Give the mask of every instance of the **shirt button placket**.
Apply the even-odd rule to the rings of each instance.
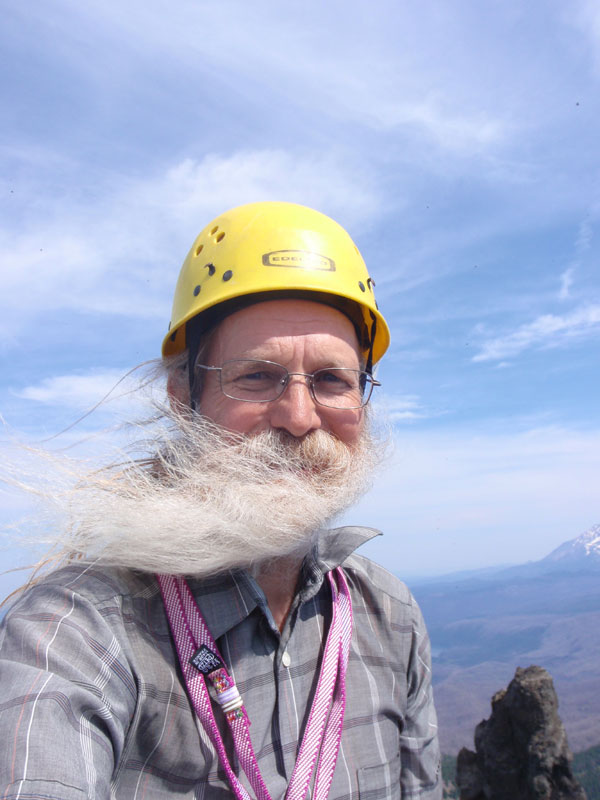
[[[293,680],[289,669],[292,662],[292,657],[290,651],[290,640],[285,641],[285,649],[281,648],[279,658],[278,678],[279,686],[279,702],[278,706],[279,718],[279,728],[282,742],[284,749],[282,754],[284,759],[286,776],[289,782],[295,765],[296,755],[296,748],[290,748],[290,743],[296,741],[299,745],[299,726],[302,721],[302,715],[298,705],[300,699],[296,696],[298,688]]]

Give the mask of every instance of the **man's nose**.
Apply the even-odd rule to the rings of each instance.
[[[271,403],[270,423],[273,428],[282,429],[296,437],[300,437],[312,431],[322,427],[321,417],[311,392],[307,376],[300,374],[291,376],[281,396]]]

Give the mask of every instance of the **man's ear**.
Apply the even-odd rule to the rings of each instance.
[[[167,392],[170,405],[173,410],[180,410],[183,408],[190,408],[190,391],[187,368],[177,368],[169,372],[167,383]]]

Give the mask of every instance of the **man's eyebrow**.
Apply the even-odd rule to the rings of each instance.
[[[255,349],[251,350],[243,350],[238,354],[226,360],[236,360],[240,359],[257,360],[274,360],[268,357],[268,353],[266,354],[260,349]]]
[[[319,370],[336,369],[340,369],[344,368],[349,369],[361,370],[362,366],[358,357],[352,365],[345,359],[333,360],[328,357],[322,363],[318,363],[318,358],[317,362],[318,365],[313,367],[310,371],[311,373]],[[252,353],[244,353],[228,359],[228,361],[237,360],[266,361],[286,367],[286,365],[275,358],[269,358],[264,355]]]

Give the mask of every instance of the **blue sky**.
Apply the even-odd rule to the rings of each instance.
[[[6,439],[37,440],[59,431],[96,403],[128,367],[156,356],[169,319],[172,289],[181,263],[197,232],[216,214],[239,203],[276,198],[312,205],[336,218],[352,233],[376,279],[378,301],[392,328],[393,345],[378,374],[384,385],[379,402],[394,423],[395,448],[370,495],[346,519],[379,527],[386,533],[366,551],[400,574],[421,574],[538,558],[600,520],[600,425],[598,420],[600,316],[600,8],[594,0],[488,0],[478,3],[465,0],[286,2],[116,0],[36,0],[5,5],[1,35],[5,68],[0,75],[1,104],[0,327],[3,362],[0,397]],[[92,415],[62,442],[107,425],[108,410]],[[23,499],[7,491],[2,518],[12,521],[23,508]],[[6,568],[24,558],[13,545],[0,558]]]

